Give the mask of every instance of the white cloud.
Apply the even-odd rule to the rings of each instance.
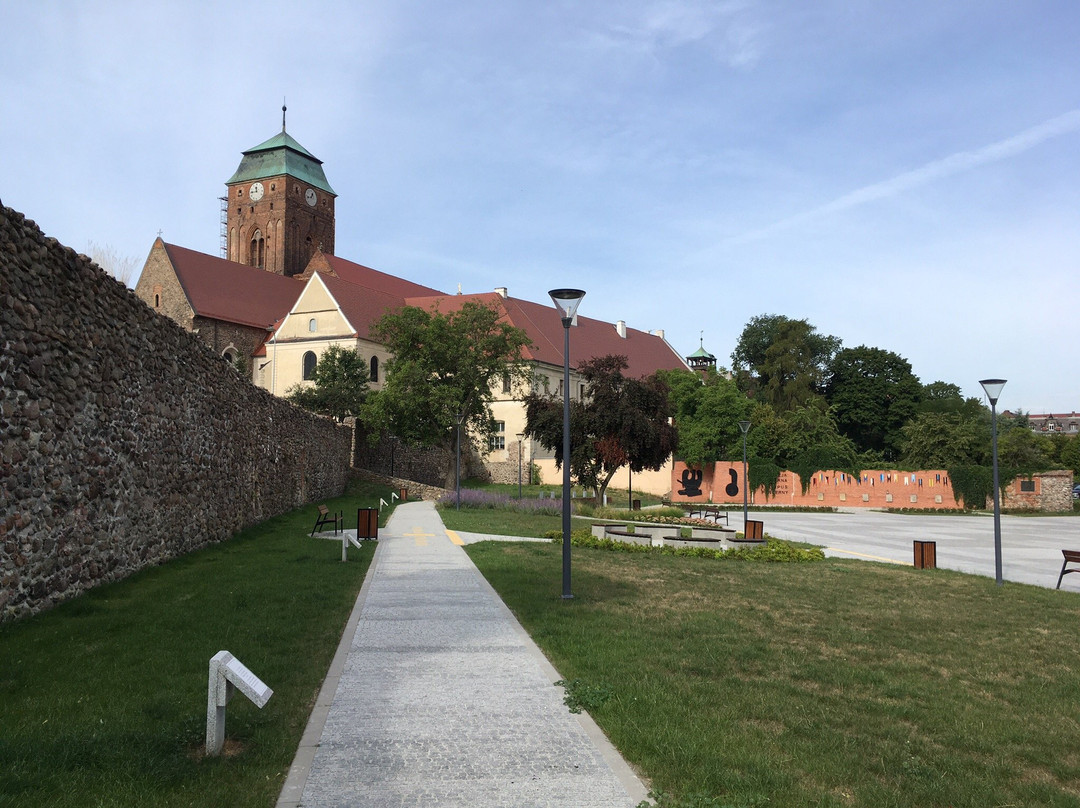
[[[741,235],[728,240],[732,244],[761,240],[780,231],[791,229],[867,203],[889,198],[948,177],[989,164],[1009,159],[1038,146],[1047,141],[1080,130],[1080,109],[1074,109],[1013,136],[973,151],[961,151],[883,181],[865,186],[818,207],[800,213],[759,229]]]

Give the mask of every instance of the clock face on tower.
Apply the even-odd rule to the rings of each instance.
[[[308,188],[305,194],[305,199],[308,205],[314,207],[317,202],[317,196],[316,192],[312,188]]]
[[[264,187],[261,182],[254,182],[249,189],[249,197],[251,201],[258,202],[264,196]]]

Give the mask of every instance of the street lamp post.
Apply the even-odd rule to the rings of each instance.
[[[455,415],[456,425],[456,464],[455,468],[456,486],[456,510],[460,510],[461,495],[460,476],[460,443],[461,427],[467,414],[463,412]]]
[[[742,433],[743,453],[743,469],[744,519],[744,537],[746,534],[748,515],[748,494],[747,459],[747,434],[752,422],[748,420],[740,420],[738,423]]]
[[[992,412],[992,454],[993,476],[994,527],[995,549],[995,572],[996,582],[999,586],[1003,584],[1000,515],[998,452],[996,418],[996,404],[1007,380],[1001,379],[987,379],[980,382],[991,404]]]
[[[563,599],[569,599],[573,597],[571,589],[570,496],[570,412],[569,335],[578,306],[586,293],[581,289],[555,289],[548,293],[559,312],[564,329],[564,367],[563,448],[562,455],[563,477],[562,506],[563,558]]]
[[[521,436],[519,436],[518,459],[519,459],[518,480],[518,500],[522,499],[522,464],[523,440]]]

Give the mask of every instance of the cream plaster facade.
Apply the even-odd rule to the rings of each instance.
[[[259,357],[253,368],[253,382],[275,395],[283,396],[294,386],[312,384],[304,378],[304,356],[313,352],[317,362],[332,345],[337,345],[347,350],[355,348],[371,369],[372,358],[377,360],[378,381],[370,382],[370,390],[382,389],[383,371],[389,353],[383,346],[357,335],[357,330],[348,320],[317,272],[311,278],[289,313],[282,321],[265,345],[265,356]]]

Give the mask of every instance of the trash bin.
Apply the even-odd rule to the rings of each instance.
[[[764,541],[763,530],[763,522],[758,520],[747,520],[745,528],[744,538],[747,540]]]
[[[632,499],[632,510],[637,511],[641,510],[641,499]]]
[[[936,569],[936,542],[930,541],[914,541],[914,567],[917,569]]]
[[[379,510],[376,508],[360,508],[357,512],[357,539],[378,539],[378,528]]]
[[[401,502],[406,502],[408,495],[408,489],[404,487],[399,489],[399,497]]]

